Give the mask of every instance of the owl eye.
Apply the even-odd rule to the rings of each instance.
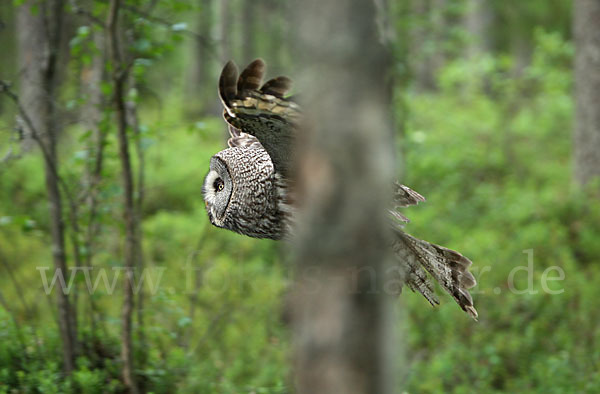
[[[214,182],[213,186],[215,190],[220,191],[222,191],[224,188],[224,183],[222,179],[221,178],[217,178]]]

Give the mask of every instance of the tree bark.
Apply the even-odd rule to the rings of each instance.
[[[221,47],[221,58],[223,63],[231,60],[232,52],[231,34],[230,33],[231,22],[230,7],[229,0],[219,0],[220,7],[219,14],[219,24]]]
[[[47,62],[45,50],[47,44],[44,29],[44,19],[42,14],[33,15],[30,9],[34,2],[30,1],[19,7],[17,11],[18,68],[19,78],[19,99],[24,108],[28,111],[34,126],[40,133],[44,133],[47,116],[48,106],[45,102],[44,81],[45,77],[43,65]],[[32,130],[24,126],[21,147],[24,151],[29,151],[35,143],[31,134]]]
[[[468,34],[468,41],[466,45],[466,57],[471,58],[489,51],[491,47],[490,29],[493,17],[492,10],[488,1],[484,0],[467,0],[467,11],[465,14],[463,23]]]
[[[574,177],[577,183],[583,186],[590,182],[595,177],[600,176],[600,0],[575,0],[574,7],[575,66],[575,99],[576,103],[574,137]]]
[[[104,117],[103,109],[106,104],[100,87],[105,80],[106,49],[104,32],[93,32],[93,39],[98,51],[93,57],[91,65],[82,71],[81,83],[86,100],[80,121],[85,127],[86,131],[91,131],[91,136],[87,148],[93,159],[86,169],[84,182],[85,186],[85,194],[89,215],[85,237],[85,246],[88,251],[85,260],[85,266],[91,265],[95,244],[94,240],[99,230],[97,219],[99,185],[101,181],[104,161],[104,152],[106,132],[101,125]]]
[[[435,89],[435,78],[432,57],[432,50],[429,44],[431,37],[430,4],[432,0],[411,0],[411,16],[414,21],[414,25],[410,32],[410,41],[409,50],[412,55],[410,65],[411,71],[414,77],[417,88],[421,91],[427,91]]]
[[[132,339],[132,317],[134,309],[133,278],[134,269],[136,264],[136,248],[137,232],[135,214],[133,174],[130,157],[125,102],[125,84],[127,80],[127,68],[123,61],[119,41],[119,20],[120,0],[111,0],[106,24],[107,44],[112,65],[113,101],[117,125],[117,136],[119,147],[119,156],[121,164],[124,203],[123,212],[125,231],[124,260],[127,276],[124,281],[124,298],[122,310],[122,333],[121,354],[123,362],[122,372],[125,385],[130,393],[137,394],[139,391],[134,372],[134,359]]]
[[[63,11],[63,2],[59,0],[47,0],[35,16],[31,11],[32,1],[19,7],[18,14],[19,66],[20,82],[20,102],[31,123],[24,122],[25,143],[29,145],[34,141],[39,144],[44,156],[44,167],[46,188],[48,197],[53,263],[56,270],[60,270],[68,282],[68,274],[65,247],[65,228],[62,216],[63,203],[59,187],[58,160],[56,149],[58,136],[56,99],[58,55],[62,38],[61,33]],[[61,290],[57,291],[59,329],[63,346],[64,370],[69,375],[74,368],[76,333],[76,323],[68,295]]]
[[[199,6],[197,30],[199,34],[194,43],[194,53],[188,73],[190,82],[186,87],[185,94],[192,99],[187,101],[194,103],[193,108],[185,108],[186,112],[190,113],[194,116],[201,114],[211,113],[215,115],[221,115],[221,106],[215,105],[214,94],[213,67],[214,63],[219,57],[212,39],[214,0],[199,0]]]
[[[244,64],[247,64],[256,58],[255,38],[256,32],[255,22],[256,16],[256,11],[259,6],[258,1],[246,1],[243,3],[242,16],[242,23],[243,27],[242,34],[242,56]]]
[[[260,24],[267,34],[266,44],[262,44],[263,46],[258,49],[268,60],[269,73],[276,75],[284,74],[287,68],[289,71],[289,66],[285,67],[283,64],[285,55],[289,55],[289,38],[286,34],[289,20],[294,17],[290,10],[291,4],[286,2],[262,0],[255,7],[255,24]],[[261,38],[266,36],[260,35]]]
[[[143,205],[145,194],[145,157],[143,143],[143,138],[140,127],[136,101],[126,101],[127,119],[134,136],[134,143],[137,162],[137,171],[136,175],[137,189],[137,193],[134,202],[135,211],[134,214],[136,237],[135,248],[136,268],[142,275],[145,267],[142,239],[142,226]],[[142,287],[140,287],[137,296],[136,310],[137,328],[137,333],[139,345],[140,362],[142,369],[145,363],[147,352],[144,317],[145,294]],[[130,86],[135,87],[135,78],[130,75]]]
[[[0,47],[3,51],[3,56],[0,62],[0,74],[2,78],[13,79],[17,67],[16,54],[16,42],[15,37],[17,28],[15,22],[17,18],[17,10],[10,1],[0,3]],[[3,98],[0,98],[0,113],[4,113],[3,110],[5,111]]]
[[[432,44],[433,42],[433,51],[429,54],[431,66],[430,77],[434,88],[437,88],[437,79],[435,74],[441,70],[445,64],[447,55],[444,42],[448,40],[447,33],[448,29],[447,24],[447,6],[448,8],[447,0],[431,0],[431,8],[429,12],[429,19],[431,35],[429,39]]]
[[[96,239],[101,227],[101,223],[98,219],[98,210],[100,186],[102,178],[102,171],[104,163],[104,152],[106,136],[106,131],[102,123],[105,116],[103,112],[107,104],[100,87],[106,80],[105,66],[106,62],[105,32],[101,31],[93,31],[93,38],[95,45],[98,50],[94,55],[90,66],[83,69],[80,83],[86,100],[80,121],[91,134],[87,147],[93,159],[86,169],[82,183],[85,185],[84,193],[88,216],[83,244],[86,251],[83,266],[92,267],[97,244]],[[87,297],[89,308],[88,312],[90,321],[92,337],[95,338],[97,325],[97,314],[98,308],[93,295],[88,293]]]
[[[385,351],[394,347],[390,337],[390,299],[384,291],[383,274],[387,259],[388,237],[385,215],[393,161],[393,136],[390,118],[391,87],[389,81],[390,59],[377,30],[375,2],[343,0],[332,2],[307,0],[296,9],[299,44],[295,51],[300,56],[303,72],[302,83],[308,120],[301,135],[307,136],[300,146],[300,163],[298,169],[298,196],[301,206],[296,244],[296,279],[292,296],[291,311],[296,386],[299,393],[392,393],[389,352]]]

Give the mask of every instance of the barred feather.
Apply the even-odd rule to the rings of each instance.
[[[421,195],[408,187],[397,182],[393,183],[393,199],[394,207],[390,210],[390,214],[396,219],[404,223],[411,222],[408,218],[401,213],[396,209],[418,204],[420,202],[424,202],[425,198]]]
[[[396,182],[394,184],[394,192],[393,201],[396,205],[395,208],[402,207],[406,207],[411,205],[415,205],[426,200],[422,195],[406,186]]]
[[[294,136],[301,116],[299,105],[282,97],[284,93],[291,85],[291,80],[285,77],[279,77],[267,82],[262,88],[269,93],[258,90],[265,70],[265,63],[258,58],[250,64],[237,79],[237,66],[227,63],[220,78],[219,89],[224,106],[224,118],[230,125],[246,134],[256,137],[270,156],[276,171],[287,179],[291,178]]]
[[[238,94],[243,95],[245,91],[250,91],[259,89],[262,82],[263,76],[265,72],[266,66],[262,59],[257,59],[252,62],[244,69],[237,82],[237,88]]]
[[[290,89],[292,82],[286,77],[278,77],[270,80],[260,87],[265,71],[265,63],[258,58],[246,68],[238,78],[238,69],[232,62],[228,62],[223,69],[219,82],[219,93],[224,106],[224,117],[230,126],[230,146],[241,147],[264,148],[272,162],[278,182],[278,195],[285,196],[285,204],[279,204],[287,219],[293,215],[289,214],[293,209],[294,201],[286,191],[286,184],[290,181],[294,139],[302,113],[300,108],[291,97],[285,98],[285,93]],[[472,262],[458,252],[416,238],[404,232],[400,224],[395,221],[393,225],[395,237],[392,246],[394,254],[404,275],[405,284],[412,290],[420,293],[433,305],[439,304],[431,278],[453,297],[462,309],[475,319],[478,317],[468,289],[476,285],[475,277],[468,270]],[[395,182],[392,189],[393,197],[393,207],[390,211],[391,217],[405,223],[409,221],[398,209],[426,201],[423,196],[406,186]],[[286,232],[290,231],[290,221],[284,227]]]
[[[228,61],[224,67],[221,73],[219,81],[219,95],[226,109],[230,100],[234,99],[237,94],[237,90],[238,70],[237,66],[232,61]]]
[[[263,94],[273,95],[279,98],[283,98],[286,92],[290,90],[292,85],[292,80],[284,76],[279,76],[268,81],[259,89]]]
[[[398,257],[404,260],[410,270],[418,264],[426,270],[444,290],[450,294],[464,311],[468,313],[473,319],[477,319],[478,314],[473,304],[473,300],[467,289],[476,286],[476,281],[472,274],[468,271],[471,261],[457,252],[413,237],[398,228],[395,232],[396,236],[396,242],[402,243],[404,247],[399,249],[404,250]],[[420,276],[414,277],[407,275],[407,280],[414,283],[409,283],[409,287],[414,287],[434,305],[438,303],[430,300],[433,292],[423,286]]]

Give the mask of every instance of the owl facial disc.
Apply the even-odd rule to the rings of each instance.
[[[212,224],[219,227],[224,227],[225,214],[232,194],[232,184],[230,175],[226,165],[222,160],[217,157],[213,157],[210,162],[210,170],[205,179],[202,190],[209,218]]]

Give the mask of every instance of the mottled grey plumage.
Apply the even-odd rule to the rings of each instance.
[[[231,137],[228,142],[229,148],[217,153],[211,160],[209,173],[204,181],[203,192],[210,220],[214,225],[256,238],[282,239],[289,236],[293,228],[294,199],[291,191],[293,144],[302,114],[299,106],[284,95],[291,86],[291,80],[285,77],[273,78],[260,87],[266,64],[258,58],[248,66],[239,77],[237,67],[230,61],[224,66],[219,82],[219,93],[224,106],[224,116],[229,125]],[[474,319],[478,316],[468,289],[476,285],[473,275],[468,271],[471,261],[457,252],[413,237],[403,231],[403,224],[409,220],[396,210],[425,201],[424,196],[397,182],[390,191],[393,195],[394,207],[389,211],[395,237],[391,246],[399,265],[404,272],[406,285],[412,290],[420,293],[433,305],[440,304],[427,273]]]
[[[211,223],[216,226],[232,230],[241,234],[257,238],[281,239],[287,231],[288,216],[282,208],[285,204],[281,178],[275,175],[272,163],[266,151],[259,144],[242,147],[234,146],[220,152],[211,158],[210,169],[203,186],[203,193]]]
[[[289,179],[292,166],[293,144],[298,123],[301,117],[300,107],[295,103],[283,97],[285,93],[291,86],[291,80],[286,77],[278,77],[267,81],[259,91],[255,86],[260,86],[265,68],[263,60],[257,59],[250,64],[238,78],[237,68],[233,62],[228,62],[223,69],[219,83],[219,90],[221,99],[224,105],[224,116],[226,120],[234,129],[238,129],[249,138],[254,137],[260,142],[271,158],[276,172],[285,178]]]

